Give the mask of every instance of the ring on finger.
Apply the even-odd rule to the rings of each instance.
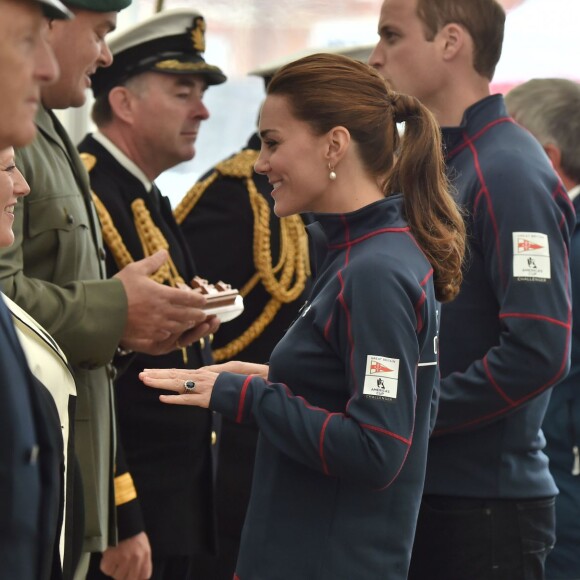
[[[195,392],[195,382],[191,380],[186,380],[183,382],[184,390],[184,394],[191,394]]]

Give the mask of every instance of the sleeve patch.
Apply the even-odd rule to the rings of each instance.
[[[549,242],[547,234],[533,232],[513,232],[513,274],[514,278],[520,281],[533,281],[544,282],[551,279]]]
[[[367,355],[363,394],[367,398],[388,401],[394,401],[397,396],[399,365],[399,359],[385,357],[372,355]]]

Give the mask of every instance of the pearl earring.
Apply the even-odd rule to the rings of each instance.
[[[336,180],[337,176],[336,171],[335,173],[333,166],[332,168],[330,164],[328,164],[329,174],[329,179],[333,181]]]

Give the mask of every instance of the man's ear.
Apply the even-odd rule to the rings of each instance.
[[[347,151],[351,140],[350,132],[344,126],[337,126],[330,130],[327,135],[327,157],[332,166],[334,166],[343,158]]]
[[[109,93],[108,98],[110,106],[114,116],[131,125],[133,121],[133,106],[134,96],[129,89],[123,86],[115,86]]]
[[[437,35],[444,60],[453,60],[459,54],[466,43],[468,33],[466,31],[462,26],[456,23],[450,23],[441,28]]]
[[[562,174],[562,153],[560,148],[556,145],[552,143],[543,144],[543,148],[549,158],[554,169],[561,177]]]
[[[561,166],[561,160],[562,156],[561,151],[557,146],[551,143],[543,145],[543,147],[552,164],[552,165],[557,172],[560,172]]]

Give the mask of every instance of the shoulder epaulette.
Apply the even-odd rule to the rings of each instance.
[[[198,182],[189,190],[173,212],[177,223],[181,224],[193,209],[205,192],[215,181],[220,175],[222,176],[248,180],[252,178],[254,165],[259,155],[259,152],[251,149],[246,149],[239,152],[228,159],[217,164],[213,172],[206,178],[202,181]]]
[[[86,170],[90,173],[97,163],[97,159],[94,155],[87,153],[80,153],[80,158],[84,165]]]
[[[180,225],[193,209],[207,189],[221,176],[243,180],[245,184],[254,218],[253,254],[256,271],[240,290],[240,294],[245,298],[260,282],[271,297],[261,313],[240,336],[223,347],[212,351],[216,362],[232,358],[254,341],[271,322],[283,304],[296,300],[304,290],[309,269],[307,236],[301,218],[297,215],[280,218],[280,254],[275,266],[272,259],[270,220],[271,211],[268,203],[258,191],[253,179],[255,163],[259,156],[259,152],[251,149],[245,149],[218,164],[209,176],[192,187],[174,211],[175,219]]]

